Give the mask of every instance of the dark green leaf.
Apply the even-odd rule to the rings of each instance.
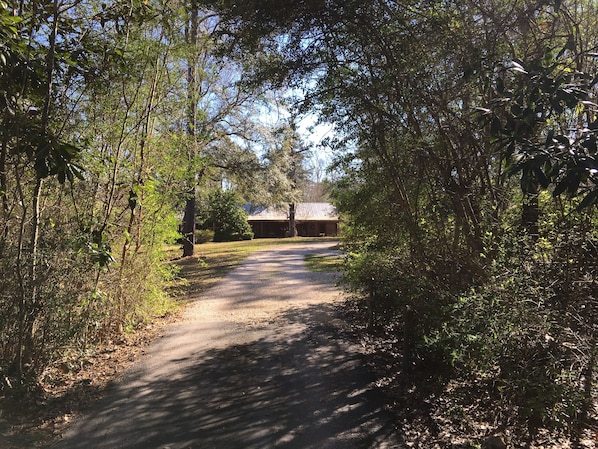
[[[533,169],[534,174],[539,183],[542,188],[548,188],[551,182],[544,172],[539,166],[535,166]]]
[[[568,176],[567,176],[559,182],[557,184],[553,192],[553,197],[557,197],[561,195],[562,193],[566,191],[569,185],[570,180]]]
[[[555,133],[555,131],[554,129],[550,129],[547,135],[547,137],[545,143],[545,147],[549,148],[548,147],[552,146]]]
[[[580,211],[588,207],[597,203],[598,197],[598,190],[592,190],[586,195],[576,208],[577,211]]]
[[[554,140],[567,148],[569,147],[571,143],[569,137],[562,135],[556,135],[555,137],[554,135]]]
[[[490,130],[492,134],[496,136],[500,134],[502,130],[502,127],[500,121],[497,117],[494,117],[492,120],[491,124],[491,128]]]

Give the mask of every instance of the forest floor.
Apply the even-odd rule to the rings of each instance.
[[[139,327],[134,333],[126,335],[115,341],[107,341],[97,347],[92,354],[76,358],[77,364],[64,362],[50,367],[46,370],[36,389],[23,396],[2,398],[2,407],[0,411],[0,449],[25,449],[45,447],[70,424],[73,419],[102,397],[106,387],[145,354],[150,344],[158,339],[167,326],[177,322],[181,318],[179,313],[155,319],[153,323]]]

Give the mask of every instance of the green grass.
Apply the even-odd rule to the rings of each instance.
[[[300,238],[270,239],[258,239],[234,242],[213,242],[195,245],[195,253],[194,257],[179,258],[181,251],[179,246],[173,245],[166,248],[166,254],[169,259],[180,268],[178,281],[173,288],[173,294],[181,299],[195,297],[214,285],[246,258],[254,252],[276,246],[287,245],[310,242],[320,242],[327,238]],[[331,265],[330,261],[318,263],[321,265]],[[327,239],[333,241],[337,239]]]
[[[342,271],[343,265],[343,255],[322,255],[310,254],[305,257],[306,266],[310,271],[317,272],[335,272]]]

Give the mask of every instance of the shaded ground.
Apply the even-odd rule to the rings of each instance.
[[[190,307],[183,320],[170,328],[163,338],[152,347],[148,355],[107,391],[103,399],[85,416],[77,420],[51,447],[64,449],[89,448],[320,448],[402,448],[401,438],[372,383],[372,377],[364,366],[359,348],[349,342],[341,321],[335,317],[334,305],[343,298],[330,273],[311,273],[304,268],[305,255],[330,251],[330,241],[257,252]]]

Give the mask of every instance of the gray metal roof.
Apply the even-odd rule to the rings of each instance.
[[[338,221],[338,213],[333,205],[329,203],[296,203],[295,208],[295,218],[299,221]],[[249,215],[248,221],[284,221],[288,220],[289,207],[288,204],[272,207],[264,207],[252,208],[250,205],[245,208]]]

